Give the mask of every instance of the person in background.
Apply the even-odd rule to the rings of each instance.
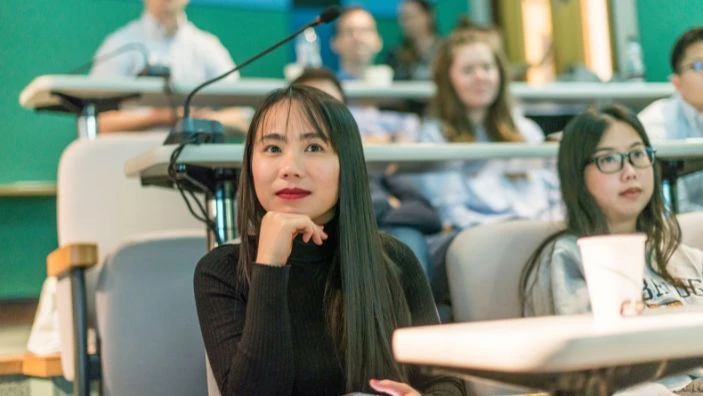
[[[237,202],[237,222],[242,234],[240,243],[222,246],[210,252],[198,263],[194,277],[196,306],[207,354],[220,391],[227,395],[335,395],[353,392],[378,392],[395,395],[416,396],[421,394],[463,395],[462,380],[424,374],[419,368],[403,366],[394,360],[391,345],[392,332],[399,327],[438,324],[438,318],[427,281],[411,251],[399,241],[378,232],[372,211],[362,144],[356,123],[344,104],[315,88],[292,85],[271,93],[256,111],[246,138]]]
[[[428,0],[405,0],[398,7],[398,19],[402,32],[402,40],[399,46],[390,50],[384,62],[394,69],[394,80],[431,80],[431,63],[440,41],[437,29],[434,8]]]
[[[672,72],[670,79],[676,91],[671,97],[655,101],[639,113],[639,118],[652,141],[673,140],[703,137],[703,26],[697,26],[683,33],[677,40],[672,49],[670,60]],[[680,179],[677,186],[679,212],[703,211],[703,173],[698,172]]]
[[[604,234],[644,233],[647,237],[646,248],[648,252],[642,289],[645,310],[678,305],[703,304],[703,293],[693,292],[691,285],[703,283],[703,251],[681,244],[681,231],[675,215],[665,207],[661,186],[661,177],[648,136],[634,113],[622,106],[612,105],[599,110],[591,109],[573,119],[565,128],[558,153],[558,169],[562,195],[566,209],[566,229],[558,232],[546,239],[526,264],[521,277],[520,288],[524,316],[565,315],[591,312],[590,300],[577,241],[581,237]],[[689,374],[669,378],[662,381],[673,390],[680,390],[688,385],[700,391],[703,371],[698,370]],[[692,383],[692,378],[698,378],[697,384]]]
[[[375,18],[368,11],[361,7],[348,7],[343,9],[334,27],[334,31],[331,43],[331,48],[339,56],[339,69],[336,76],[340,81],[355,80],[363,80],[367,78],[367,73],[376,69],[389,68],[385,65],[374,66],[375,58],[384,45],[378,32]]]
[[[374,212],[378,226],[384,231],[397,238],[410,247],[420,263],[426,275],[431,279],[432,275],[428,246],[424,235],[439,231],[441,226],[439,218],[436,212],[422,196],[412,186],[395,179],[392,175],[380,174],[370,174],[370,188]],[[303,70],[302,74],[290,83],[310,86],[319,89],[333,97],[341,102],[346,103],[346,97],[341,84],[330,70],[323,68],[308,68]],[[348,107],[361,131],[375,130],[384,125],[378,117],[368,117],[372,114],[380,115],[381,112],[371,113],[354,106]],[[362,141],[368,142],[367,136],[362,132]]]
[[[188,20],[185,11],[189,0],[143,0],[144,11],[140,19],[131,22],[110,35],[104,40],[97,52],[90,75],[97,77],[117,77],[136,76],[150,64],[169,67],[171,80],[196,84],[224,73],[236,66],[228,52],[216,37],[198,28]],[[142,131],[156,129],[166,129],[174,124],[182,113],[175,103],[172,107],[160,107],[118,110],[102,112],[98,117],[99,132]],[[248,124],[248,118],[244,109],[234,108],[215,110],[201,108],[192,110],[192,116],[217,120],[223,124],[226,129],[245,131]],[[109,55],[130,44],[139,44],[147,53],[133,50],[113,55]],[[239,73],[234,73],[228,78],[233,81],[239,79]]]
[[[443,143],[469,142],[484,143],[514,142],[541,143],[545,139],[542,131],[537,125],[514,110],[508,90],[507,73],[502,55],[480,34],[460,28],[455,30],[439,48],[435,59],[433,77],[437,90],[432,99],[430,112],[431,118],[424,122],[418,140],[422,142]],[[479,224],[511,218],[540,218],[551,212],[547,186],[542,164],[523,160],[495,161],[469,161],[454,168],[420,175],[415,178],[434,206],[438,208],[443,221],[448,227],[460,229]]]
[[[447,249],[458,232],[468,227],[515,218],[535,219],[561,217],[559,211],[557,182],[552,168],[545,161],[535,160],[509,159],[510,160],[465,161],[448,164],[441,169],[418,174],[396,175],[402,180],[407,180],[417,188],[439,213],[445,231],[428,239],[433,265],[432,285],[443,322],[451,321],[451,303],[445,263]],[[430,104],[430,118],[425,120],[417,141],[429,143],[498,143],[504,142],[541,144],[545,138],[541,129],[514,109],[509,95],[507,72],[502,55],[486,36],[460,25],[439,46],[433,65],[433,79],[437,88]]]

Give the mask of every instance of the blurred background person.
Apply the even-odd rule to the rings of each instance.
[[[339,69],[337,73],[337,78],[342,81],[353,80],[363,80],[369,78],[368,73],[378,71],[390,76],[392,72],[387,65],[374,65],[376,57],[383,47],[383,43],[378,31],[376,21],[371,13],[361,7],[354,6],[343,9],[335,25],[331,44],[331,48],[339,56]]]
[[[433,288],[443,321],[447,321],[449,313],[449,294],[444,263],[447,248],[459,230],[476,225],[516,218],[551,218],[561,216],[553,212],[559,199],[555,173],[542,161],[516,159],[512,160],[466,161],[449,164],[440,170],[399,176],[411,181],[439,213],[446,232],[432,237],[429,241],[433,264]],[[522,142],[539,144],[545,139],[542,130],[533,122],[514,110],[508,91],[509,78],[503,57],[494,44],[487,40],[486,35],[459,26],[439,47],[433,65],[433,79],[437,88],[431,102],[430,118],[425,121],[419,135],[419,142],[438,143],[477,143]]]
[[[440,41],[437,29],[434,9],[428,0],[404,0],[398,8],[398,20],[402,33],[402,40],[400,45],[390,50],[384,62],[394,69],[394,80],[431,80],[431,63]]]
[[[189,0],[143,0],[144,11],[140,19],[131,22],[107,37],[101,45],[96,54],[96,60],[90,73],[92,76],[105,78],[135,76],[139,74],[151,65],[166,67],[168,78],[180,82],[199,83],[222,74],[235,67],[232,58],[217,37],[198,28],[188,20],[185,10]],[[181,115],[181,110],[175,102],[171,107],[128,109],[102,112],[98,118],[100,132],[142,131],[156,129],[164,129],[173,125]],[[248,124],[247,112],[236,108],[228,108],[220,110],[202,109],[193,109],[193,117],[214,119],[221,122],[229,132],[233,130],[246,131]],[[147,53],[146,55],[137,51],[129,51],[113,56],[108,56],[124,46],[139,43]],[[236,71],[228,77],[231,82],[240,78]]]
[[[670,64],[672,71],[670,79],[675,91],[671,97],[658,100],[648,106],[639,113],[639,117],[652,141],[673,140],[703,137],[703,26],[697,26],[682,34],[677,40],[672,49],[670,57]],[[679,212],[703,211],[703,172],[698,172],[681,178],[677,184],[678,206]]]

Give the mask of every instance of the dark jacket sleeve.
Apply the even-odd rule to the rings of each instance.
[[[384,234],[384,249],[389,256],[399,267],[401,271],[401,279],[411,316],[412,326],[436,325],[440,324],[437,311],[428,281],[418,261],[412,252],[406,245],[392,237]],[[435,376],[423,374],[417,367],[411,367],[409,371],[410,379],[410,385],[424,395],[449,396],[459,396],[464,395],[464,382],[460,379],[448,376]]]
[[[249,286],[239,286],[235,280],[238,257],[238,245],[225,245],[205,255],[197,265],[194,277],[194,287],[197,310],[202,334],[209,360],[222,395],[288,395],[292,392],[294,379],[292,335],[287,297],[288,267],[277,267],[254,265]]]

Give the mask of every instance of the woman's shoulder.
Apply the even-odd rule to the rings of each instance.
[[[387,255],[395,262],[402,261],[408,257],[414,257],[413,253],[408,246],[394,237],[390,235],[383,232],[379,232],[379,236],[381,241],[382,248]]]
[[[414,253],[407,245],[396,238],[383,232],[379,232],[382,248],[385,253],[396,266],[402,274],[407,275],[416,272],[423,273],[420,265]]]
[[[239,258],[239,253],[240,243],[229,243],[220,246],[212,250],[203,256],[198,263],[195,270],[195,276],[196,280],[205,277],[214,277],[223,280],[229,279],[234,281]]]
[[[539,256],[539,260],[545,262],[558,265],[564,262],[564,260],[553,260],[556,258],[570,258],[574,260],[580,258],[580,255],[577,243],[577,238],[575,235],[564,232],[554,238],[543,246]]]
[[[676,265],[688,265],[697,268],[699,272],[703,271],[703,250],[681,243],[677,249],[674,256],[676,261]]]

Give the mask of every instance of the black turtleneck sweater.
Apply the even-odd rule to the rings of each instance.
[[[278,267],[257,264],[253,266],[250,285],[238,287],[236,281],[236,270],[239,254],[239,245],[225,245],[210,252],[200,261],[196,269],[194,283],[197,309],[204,342],[217,383],[223,395],[341,395],[344,391],[343,364],[338,357],[338,351],[331,337],[326,330],[323,300],[326,277],[334,252],[334,243],[329,243],[334,236],[327,230],[331,237],[321,246],[303,243],[298,237],[294,240],[292,252],[286,266]],[[426,325],[439,323],[430,288],[418,262],[407,246],[384,234],[382,240],[385,251],[402,271],[401,279],[410,311],[413,325]],[[439,395],[461,395],[463,390],[462,382],[452,378],[426,376],[412,368],[409,372],[411,386],[424,394]]]

